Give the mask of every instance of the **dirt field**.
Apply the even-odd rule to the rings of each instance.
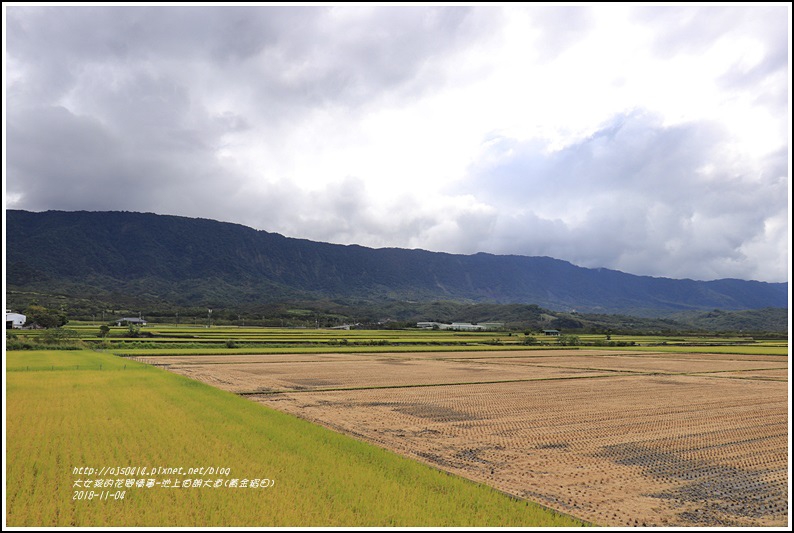
[[[532,500],[602,526],[785,526],[788,514],[788,370],[787,357],[692,354],[651,354],[557,350],[548,352],[437,354],[357,354],[151,358],[150,362],[169,365],[168,369],[231,391],[248,394],[250,399],[313,421],[520,497]]]

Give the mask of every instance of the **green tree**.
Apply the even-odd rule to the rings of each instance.
[[[580,340],[578,336],[572,335],[564,335],[559,338],[558,344],[565,346],[576,346],[580,345]]]
[[[55,328],[50,328],[40,336],[43,343],[48,344],[60,344],[72,342],[79,340],[79,335],[78,331],[57,327]]]
[[[107,325],[103,325],[98,329],[100,329],[99,336],[103,338],[107,337],[108,336],[110,331],[110,327]]]
[[[537,339],[533,336],[527,336],[523,339],[522,344],[527,345],[534,345],[538,343]]]
[[[65,312],[58,310],[50,309],[36,304],[32,304],[26,309],[25,314],[27,318],[26,325],[36,325],[45,328],[57,328],[65,325],[68,321]]]

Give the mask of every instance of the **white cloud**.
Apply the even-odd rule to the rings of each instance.
[[[457,253],[489,252],[555,256],[586,266],[618,268],[634,273],[697,278],[741,277],[775,281],[787,280],[787,205],[789,128],[788,7],[506,6],[496,7],[345,6],[323,7],[11,7],[7,9],[7,206],[29,209],[123,209],[215,218],[299,237],[372,246],[418,247]]]

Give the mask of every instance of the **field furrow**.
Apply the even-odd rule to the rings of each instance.
[[[231,360],[182,357],[167,360],[169,370],[239,393],[248,393],[248,398],[443,469],[603,526],[768,526],[784,524],[788,513],[788,453],[787,362],[786,358],[731,355],[596,352],[570,352],[395,354],[288,356],[249,356]]]

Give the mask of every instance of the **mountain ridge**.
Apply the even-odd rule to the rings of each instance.
[[[488,302],[537,304],[549,309],[606,313],[648,309],[664,311],[757,309],[788,306],[788,284],[726,278],[709,281],[635,275],[605,268],[589,269],[547,256],[496,255],[484,252],[468,255],[399,248],[370,248],[355,244],[341,245],[294,238],[233,223],[209,219],[124,211],[42,211],[6,210],[7,263],[6,270],[7,287],[15,289],[57,289],[102,294],[144,294],[183,305],[211,304],[232,305],[248,302],[316,298],[349,298],[372,300]]]

